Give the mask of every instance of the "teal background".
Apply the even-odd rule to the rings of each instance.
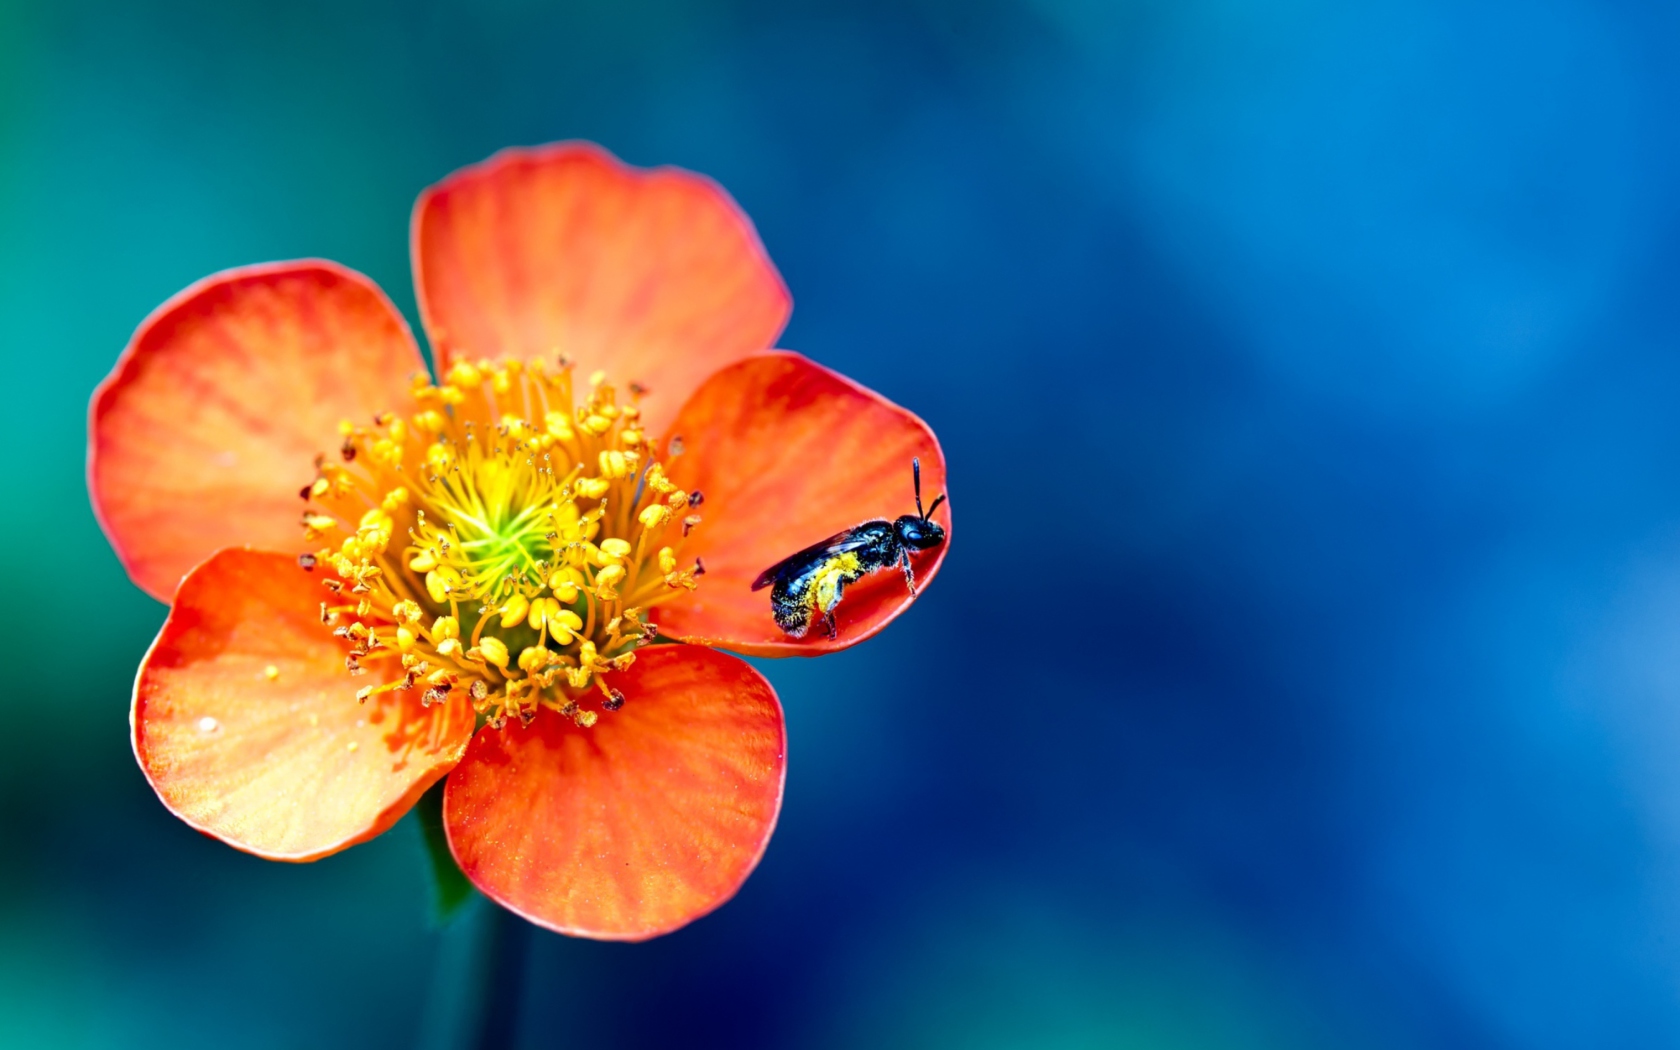
[[[0,355],[4,363],[0,751],[0,1045],[26,1047],[552,1046],[1214,1048],[1667,1047],[1680,1037],[1680,295],[1676,13],[1669,5],[1548,0],[1022,2],[223,3],[0,0]],[[797,301],[784,342],[916,409],[945,441],[959,525],[948,566],[921,602],[880,638],[836,658],[764,664],[788,708],[791,766],[783,821],[761,867],[732,904],[647,946],[601,945],[534,933],[499,943],[513,980],[484,1007],[473,966],[496,930],[482,908],[435,930],[415,825],[312,866],[268,865],[195,834],[162,811],[127,751],[127,690],[164,609],[129,586],[89,513],[82,472],[86,399],[146,312],[187,283],[226,266],[307,255],[333,258],[374,276],[413,320],[407,215],[422,187],[504,146],[578,137],[637,164],[677,163],[718,178],[750,213]]]

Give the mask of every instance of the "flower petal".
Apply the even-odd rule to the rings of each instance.
[[[382,682],[376,672],[354,679],[345,671],[346,650],[319,620],[320,585],[287,555],[230,548],[217,553],[184,579],[172,610],[138,673],[131,716],[133,746],[143,772],[166,806],[188,824],[247,852],[275,860],[314,860],[380,834],[402,816],[427,788],[457,763],[473,730],[474,716],[464,696],[425,710],[414,692],[388,691],[357,704],[357,687]],[[395,667],[394,662],[370,661],[370,667]]]
[[[642,940],[677,928],[709,912],[733,896],[763,854],[779,812],[785,773],[785,731],[780,704],[768,683],[749,664],[699,647],[662,645],[642,649],[630,670],[607,677],[628,698],[620,711],[603,713],[595,726],[583,730],[545,710],[530,727],[483,728],[446,784],[445,821],[454,855],[469,878],[492,899],[541,926],[566,934],[616,940]]]
[[[830,640],[817,625],[802,640],[785,635],[771,617],[768,591],[751,591],[751,583],[764,570],[789,555],[865,521],[915,513],[910,461],[920,459],[924,504],[945,491],[945,461],[936,437],[918,417],[867,389],[794,353],[779,352],[746,360],[721,370],[693,395],[667,433],[681,437],[685,452],[670,465],[670,476],[680,487],[703,492],[702,519],[681,550],[683,563],[699,556],[706,570],[694,595],[658,607],[660,629],[672,637],[758,656],[818,655],[855,644],[877,633],[914,601],[899,570],[877,572],[849,586],[835,612],[839,636]],[[949,545],[951,519],[948,501],[932,514],[945,528],[948,542],[911,557],[919,590],[936,576]]]
[[[615,383],[639,382],[651,389],[641,404],[655,434],[706,376],[728,362],[773,346],[791,311],[791,299],[750,222],[721,187],[707,178],[675,168],[635,169],[596,146],[574,142],[502,151],[483,163],[459,171],[422,194],[413,216],[412,247],[420,310],[442,368],[454,356],[527,358],[561,352],[577,362],[579,376],[604,368]]]
[[[222,547],[244,544],[276,550],[301,548],[299,489],[313,480],[312,457],[338,448],[337,424],[345,418],[366,422],[374,412],[408,405],[408,377],[425,366],[407,326],[377,286],[361,275],[327,261],[299,261],[240,268],[211,276],[171,298],[141,325],[113,371],[94,394],[90,408],[89,485],[95,512],[135,583],[167,602],[185,572]]]

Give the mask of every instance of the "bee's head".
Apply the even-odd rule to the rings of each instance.
[[[919,458],[913,458],[913,482],[918,515],[905,515],[896,520],[893,527],[898,541],[905,546],[917,550],[926,550],[937,546],[945,540],[944,528],[931,519],[931,515],[946,498],[944,494],[939,495],[924,511],[922,506]]]
[[[926,550],[937,546],[945,540],[945,531],[941,525],[929,519],[914,515],[906,515],[897,519],[894,524],[894,529],[900,543],[914,550]]]

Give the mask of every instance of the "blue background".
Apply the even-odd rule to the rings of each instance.
[[[125,727],[131,674],[165,610],[129,585],[91,518],[82,477],[85,401],[144,314],[180,287],[218,268],[281,257],[329,256],[374,276],[413,318],[406,221],[420,188],[506,145],[589,137],[636,164],[676,163],[717,177],[749,211],[796,298],[785,343],[917,410],[946,444],[959,526],[946,571],[914,610],[872,643],[831,659],[765,664],[788,709],[792,760],[782,824],[761,867],[732,904],[680,933],[640,947],[532,935],[512,941],[520,980],[490,1000],[488,1034],[526,1047],[1665,1047],[1680,1044],[1680,177],[1678,13],[1642,3],[1286,0],[746,2],[235,3],[0,0],[0,376],[4,379],[0,735],[0,1044],[22,1047],[468,1046],[484,1002],[471,962],[495,929],[482,909],[434,930],[419,834],[410,820],[378,841],[312,866],[267,865],[198,835],[166,815],[133,765]]]

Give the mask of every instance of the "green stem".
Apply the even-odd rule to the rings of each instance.
[[[441,925],[454,916],[473,894],[473,887],[455,861],[448,844],[443,817],[444,780],[440,780],[423,794],[415,809],[427,850],[432,875],[434,914],[435,921]]]

